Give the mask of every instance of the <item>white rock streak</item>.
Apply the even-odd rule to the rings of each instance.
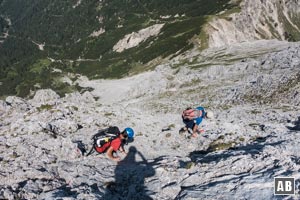
[[[138,45],[142,42],[146,41],[149,37],[153,36],[157,36],[160,32],[161,28],[165,25],[163,24],[158,24],[139,30],[138,32],[134,32],[130,34],[124,36],[124,38],[119,41],[118,41],[116,45],[114,45],[113,50],[117,52],[121,52],[127,49],[134,47]]]
[[[95,31],[89,35],[91,36],[89,37],[97,37],[106,32],[105,31],[103,28],[101,28],[97,31]]]

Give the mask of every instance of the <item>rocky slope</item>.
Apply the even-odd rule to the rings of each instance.
[[[288,0],[242,0],[240,4],[241,8],[240,12],[234,13],[224,17],[221,12],[220,17],[215,17],[210,21],[206,27],[206,31],[209,35],[209,40],[208,45],[211,47],[221,46],[236,43],[261,39],[274,39],[294,41],[299,41],[300,35],[300,26],[299,22],[300,16],[300,2],[296,0],[292,1]]]
[[[0,5],[0,74],[0,99],[7,95],[14,95],[25,97],[32,91],[43,88],[51,88],[60,95],[77,90],[75,86],[63,81],[65,76],[69,73],[80,74],[87,76],[91,79],[104,78],[118,78],[138,73],[154,67],[159,63],[168,62],[168,58],[177,56],[192,48],[220,47],[234,43],[247,42],[262,39],[275,39],[291,41],[300,41],[299,2],[295,0],[191,0],[182,1],[168,0],[163,1],[155,0],[141,1],[131,0],[127,1],[111,0],[94,1],[54,0],[41,1],[29,0],[20,2],[16,0],[1,0]]]
[[[153,71],[118,80],[95,80],[91,81],[84,77],[78,80],[78,85],[95,88],[92,92],[74,93],[61,97],[51,90],[39,90],[32,99],[27,99],[11,96],[0,102],[0,160],[1,168],[0,199],[7,199],[277,199],[298,199],[300,186],[299,120],[299,104],[300,44],[274,41],[260,41],[253,43],[246,43],[226,48],[210,49],[201,53],[194,51],[165,65],[159,66]],[[95,154],[84,158],[77,150],[76,140],[89,145],[91,136],[100,129],[110,125],[117,125],[122,129],[128,126],[132,127],[136,133],[135,141],[126,146],[128,156],[122,155],[123,160],[117,164],[104,156]],[[204,134],[190,140],[188,133],[180,134],[178,132],[182,125],[180,114],[185,107],[202,105],[214,111],[215,119],[203,121]],[[273,179],[277,176],[290,176],[296,178],[296,196],[274,197]],[[167,127],[171,129],[162,133],[161,129]]]

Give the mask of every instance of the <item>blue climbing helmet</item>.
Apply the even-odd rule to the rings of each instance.
[[[134,132],[132,128],[127,127],[126,129],[125,127],[125,132],[127,133],[128,137],[129,138],[133,138],[134,136]]]

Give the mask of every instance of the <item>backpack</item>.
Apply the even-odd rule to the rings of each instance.
[[[109,142],[110,142],[120,136],[120,132],[119,128],[115,126],[112,126],[105,129],[100,130],[95,134],[93,135],[91,139],[92,141],[92,147],[88,153],[85,155],[87,156],[91,155],[96,149],[96,147],[100,147]],[[77,144],[79,150],[81,151],[82,155],[84,155],[87,151],[85,147],[83,152],[80,144]]]
[[[95,134],[93,135],[91,139],[92,141],[92,147],[88,154],[85,156],[87,156],[93,153],[95,149],[101,147],[105,144],[110,142],[118,137],[119,137],[120,131],[118,127],[114,126],[108,128],[100,130]]]
[[[91,139],[93,140],[93,144],[97,146],[97,147],[101,147],[102,146],[106,143],[111,142],[111,141],[119,136],[120,132],[119,128],[115,126],[113,126],[108,128],[100,130],[94,135],[93,135]]]
[[[199,117],[202,117],[203,115],[204,110],[194,109],[189,108],[185,110],[184,110],[182,114],[182,118],[185,120],[192,120]]]

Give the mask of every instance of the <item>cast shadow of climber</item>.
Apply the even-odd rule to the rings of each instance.
[[[103,199],[118,200],[141,200],[139,199],[147,200],[153,199],[148,195],[152,192],[147,190],[144,184],[145,178],[150,177],[155,175],[155,171],[153,165],[149,164],[141,152],[137,151],[135,147],[131,146],[127,155],[123,160],[118,163],[115,170],[115,182],[111,183],[107,186],[107,190],[105,195],[104,195]],[[141,161],[137,161],[136,158],[138,155],[141,159]]]

